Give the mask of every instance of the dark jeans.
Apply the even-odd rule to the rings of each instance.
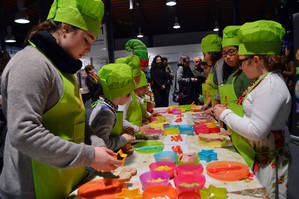
[[[164,90],[159,89],[155,88],[152,89],[152,90],[154,94],[154,98],[156,106],[157,107],[168,107],[169,103],[169,89],[167,92],[167,88]]]

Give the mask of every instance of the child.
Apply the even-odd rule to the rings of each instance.
[[[148,88],[148,83],[146,79],[146,76],[144,72],[141,72],[140,82],[132,93],[132,97],[128,104],[119,107],[119,110],[123,111],[123,116],[124,120],[123,121],[123,125],[124,129],[130,128],[133,129],[134,133],[141,131],[141,132],[150,128],[147,126],[142,126],[143,120],[149,117],[150,116],[148,112],[147,111],[147,103],[144,102],[144,98]]]
[[[207,94],[207,89],[206,91],[205,86],[202,86],[203,89],[202,92],[203,95],[200,95],[198,99],[200,103],[205,104],[209,104],[207,105],[211,104],[211,96]],[[206,75],[209,75],[211,67],[211,66],[207,64],[207,62],[203,58],[201,65],[201,67]],[[204,84],[208,84],[208,77],[207,77]]]
[[[132,140],[133,140],[133,136],[125,133],[119,136],[110,136],[111,131],[115,124],[116,120],[116,112],[118,105],[122,105],[128,102],[130,98],[130,93],[134,90],[135,84],[132,75],[132,71],[131,67],[126,64],[109,64],[102,67],[99,72],[99,80],[103,88],[104,94],[104,98],[100,97],[96,102],[92,111],[88,118],[87,115],[89,131],[88,142],[94,146],[105,146],[110,149],[115,151],[125,145]]]

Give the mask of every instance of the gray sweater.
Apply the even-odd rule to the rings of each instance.
[[[0,198],[35,198],[33,179],[31,164],[31,157],[43,163],[59,168],[70,168],[86,166],[90,166],[94,155],[94,147],[83,143],[78,144],[61,139],[50,132],[42,125],[42,115],[57,103],[63,93],[63,85],[62,80],[54,66],[45,56],[36,49],[28,45],[26,48],[16,54],[10,61],[6,67],[2,75],[2,86],[3,110],[8,122],[7,123],[8,130],[6,139],[4,157],[4,166],[0,178]]]

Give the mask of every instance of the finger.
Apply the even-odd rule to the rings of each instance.
[[[110,155],[113,156],[117,154],[115,153],[111,150],[107,148],[105,148],[106,152]]]

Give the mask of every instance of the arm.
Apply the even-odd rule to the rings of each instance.
[[[287,64],[289,64],[289,70],[284,70],[283,73],[284,75],[289,76],[293,76],[295,73],[295,65],[294,61],[291,61]]]
[[[30,157],[41,162],[55,167],[64,168],[78,167],[91,165],[94,155],[94,147],[86,145],[83,143],[78,144],[64,140],[56,136],[43,126],[42,121],[42,116],[44,112],[48,110],[57,103],[62,93],[63,89],[62,81],[58,73],[54,67],[42,60],[33,59],[30,55],[27,60],[15,58],[12,66],[3,77],[4,85],[1,87],[4,88],[5,94],[5,111],[7,119],[8,133],[12,145],[15,149],[20,151]]]
[[[183,85],[187,85],[190,81],[191,83],[191,78],[184,78],[183,75],[183,68],[184,67],[180,66],[177,71],[177,78],[179,85],[181,84]]]
[[[113,112],[105,105],[98,103],[91,113],[88,123],[92,131],[92,135],[90,137],[91,144],[94,146],[108,146],[106,147],[112,150],[116,150],[120,148],[126,144],[127,140],[122,136],[110,136],[111,131],[113,127],[115,116]]]
[[[250,109],[250,114],[246,114],[242,117],[238,116],[229,109],[225,109],[220,115],[220,119],[224,122],[231,128],[246,138],[252,140],[257,141],[263,139],[267,136],[271,129],[272,124],[280,109],[283,104],[283,97],[275,91],[270,90],[254,95],[250,94],[245,101],[247,107],[245,109]]]

